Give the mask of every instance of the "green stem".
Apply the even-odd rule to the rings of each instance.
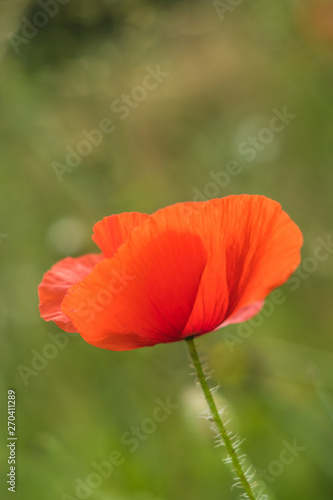
[[[231,439],[228,434],[219,414],[218,410],[209,387],[194,343],[193,337],[186,338],[186,340],[193,363],[201,386],[212,416],[229,455],[235,471],[244,490],[248,496],[249,500],[256,500],[255,496],[240,462],[239,458],[234,447]]]

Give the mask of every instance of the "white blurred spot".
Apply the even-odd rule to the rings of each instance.
[[[280,133],[271,131],[272,140],[268,135],[268,143],[267,140],[267,129],[270,129],[270,121],[273,116],[252,116],[241,122],[234,137],[233,146],[234,151],[238,158],[242,158],[249,161],[249,167],[252,161],[256,163],[261,163],[270,162],[278,158],[281,148]]]
[[[49,246],[60,254],[65,255],[74,254],[80,251],[89,238],[89,232],[87,227],[78,219],[67,217],[54,222],[49,228],[47,232],[46,239]]]
[[[203,394],[202,389],[196,385],[192,387],[188,386],[182,393],[181,397],[182,403],[182,408],[184,408],[184,415],[187,421],[187,425],[193,429],[197,434],[200,433],[204,438],[211,439],[212,435],[211,427],[212,423],[211,419],[211,415],[208,409],[208,406]],[[224,407],[227,403],[221,395],[214,391],[214,395],[213,396],[218,408]]]

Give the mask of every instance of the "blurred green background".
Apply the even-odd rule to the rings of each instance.
[[[106,351],[91,346],[75,335],[64,348],[50,347],[59,329],[39,318],[37,288],[44,272],[59,259],[97,250],[90,238],[92,225],[106,215],[126,211],[152,212],[160,207],[179,201],[256,192],[278,200],[304,232],[303,259],[309,257],[297,287],[287,283],[282,289],[284,302],[244,331],[236,325],[198,339],[197,345],[213,371],[211,383],[222,385],[216,394],[220,404],[227,404],[232,418],[231,428],[247,439],[242,447],[263,478],[277,500],[331,500],[333,496],[333,424],[332,253],[323,261],[312,260],[320,237],[325,241],[332,236],[333,36],[333,9],[330,0],[288,1],[219,2],[164,0],[79,0],[42,2],[12,0],[1,2],[0,150],[1,186],[0,264],[1,386],[0,416],[1,498],[11,498],[7,488],[7,389],[14,388],[17,394],[17,500],[90,498],[94,500],[208,500],[240,498],[227,467],[221,462],[225,450],[215,447],[208,422],[197,417],[205,406],[193,380],[185,344],[177,343],[123,353]],[[74,167],[61,172],[69,148],[77,149],[84,138],[82,131],[96,129],[104,118],[112,121],[115,128]],[[167,419],[142,438],[134,451],[120,440],[122,436],[152,417],[158,399],[178,405]],[[93,463],[106,461],[115,449],[124,458],[111,475],[99,481]],[[292,117],[279,133],[264,132],[277,110],[282,113],[284,108]],[[165,74],[154,90],[138,90],[150,70],[158,68]],[[239,172],[226,182],[212,183],[212,175],[224,180],[229,161],[235,161]],[[284,449],[295,444],[303,449],[283,465]],[[244,144],[251,135],[259,140],[255,153],[245,153]],[[131,105],[121,113],[116,108],[123,94],[131,95]],[[91,483],[98,482],[77,497],[78,479]]]

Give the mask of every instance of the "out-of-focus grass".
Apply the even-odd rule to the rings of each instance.
[[[220,461],[224,450],[214,448],[208,424],[196,418],[202,402],[194,390],[185,345],[175,344],[116,354],[91,347],[78,337],[71,338],[67,347],[24,384],[17,370],[18,365],[31,366],[33,348],[40,353],[59,329],[40,320],[38,312],[37,286],[46,269],[68,254],[76,255],[95,250],[89,236],[94,222],[111,213],[134,210],[151,212],[164,205],[194,198],[197,192],[222,196],[237,193],[261,193],[280,201],[305,234],[303,257],[312,256],[319,238],[332,234],[332,134],[333,130],[332,39],[326,21],[331,9],[318,1],[302,4],[267,1],[241,4],[221,22],[211,2],[128,2],[74,1],[59,7],[59,13],[15,54],[5,34],[20,30],[22,16],[33,16],[39,5],[13,0],[2,6],[2,54],[0,88],[1,138],[0,164],[2,181],[0,233],[9,235],[0,240],[1,282],[0,288],[1,338],[1,434],[6,435],[6,390],[12,386],[17,392],[18,475],[16,499],[59,499],[66,493],[75,497],[75,482],[94,472],[91,462],[107,460],[112,450],[120,450],[126,461],[90,495],[97,499],[235,499],[230,473]],[[285,466],[269,485],[278,499],[331,500],[333,491],[332,462],[333,428],[332,366],[333,356],[331,299],[333,262],[332,256],[306,277],[295,292],[287,284],[283,289],[286,300],[241,343],[230,346],[223,331],[203,337],[197,342],[214,370],[213,378],[221,384],[220,401],[228,404],[235,431],[247,438],[243,446],[254,465],[265,470],[279,457],[285,441],[305,447],[293,463]],[[116,129],[59,183],[51,164],[55,161],[64,163],[67,145],[75,148],[82,139],[82,129],[94,129],[104,117],[112,119]],[[237,148],[250,134],[255,135],[271,120],[273,108],[284,109],[296,116],[251,163]],[[157,400],[168,397],[180,407],[131,453],[120,441],[122,434],[152,415]],[[110,108],[112,102],[141,83],[149,67],[159,66],[170,75],[122,120]],[[230,160],[238,160],[242,170],[226,187],[208,187],[212,173],[219,174]],[[5,440],[1,442],[2,472],[7,473]],[[238,336],[238,325],[227,328],[228,335]]]

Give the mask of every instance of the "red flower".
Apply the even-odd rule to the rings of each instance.
[[[285,282],[299,264],[302,235],[298,227],[281,208],[280,204],[263,196],[240,195],[202,202],[179,203],[160,210],[153,214],[125,213],[104,218],[94,226],[93,239],[104,253],[96,255],[91,254],[76,258],[67,258],[57,263],[45,275],[39,287],[40,313],[45,320],[54,322],[67,332],[77,331],[90,344],[112,350],[127,350],[181,340],[189,336],[198,336],[226,325],[247,320],[259,311],[265,298],[272,290]]]

